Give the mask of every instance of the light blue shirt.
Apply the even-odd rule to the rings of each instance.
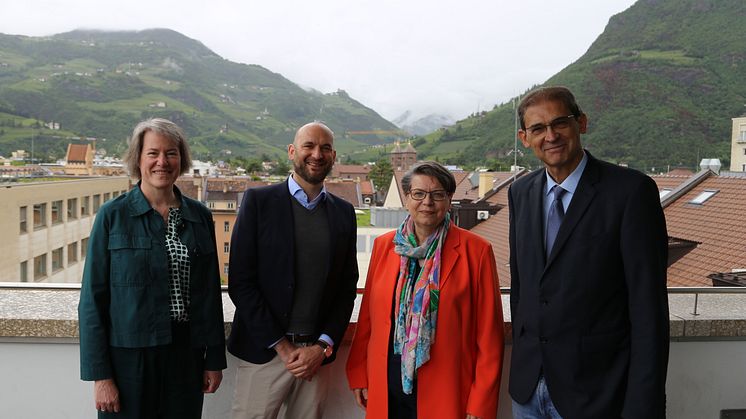
[[[307,195],[300,185],[294,180],[293,176],[289,176],[288,181],[288,185],[289,191],[292,197],[305,208],[312,211],[326,196],[327,192],[325,186],[322,186],[322,189],[318,196],[309,202]],[[318,339],[323,341],[333,347],[335,342],[326,334],[321,334]],[[282,339],[281,339],[271,345],[270,348],[274,348]]]
[[[288,181],[288,185],[289,191],[291,195],[299,203],[305,208],[309,210],[313,210],[325,197],[327,193],[325,186],[322,186],[321,192],[313,200],[309,201],[306,193],[298,183],[294,180],[293,176],[289,176]]]
[[[588,158],[584,150],[583,152],[583,157],[576,168],[559,186],[563,188],[566,192],[562,197],[563,208],[567,211],[578,185],[579,181],[586,166]],[[545,169],[546,185],[543,212],[544,231],[546,231],[550,206],[553,199],[549,196],[553,187],[557,184]]]

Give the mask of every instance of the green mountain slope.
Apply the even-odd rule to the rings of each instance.
[[[115,154],[123,149],[125,140],[136,123],[144,118],[156,116],[172,119],[186,129],[197,158],[218,158],[264,154],[277,155],[283,153],[298,126],[312,120],[324,120],[338,135],[338,148],[343,151],[392,140],[384,135],[355,136],[354,140],[338,134],[350,131],[393,131],[395,126],[342,91],[327,94],[305,90],[283,77],[260,66],[234,63],[222,58],[198,42],[171,30],[155,29],[136,32],[75,31],[44,38],[0,35],[0,154],[7,155],[12,150],[29,148],[33,137],[39,158],[62,157],[71,137],[94,137],[99,139],[97,146]],[[61,130],[51,130],[43,126],[50,122],[58,122]]]
[[[583,142],[595,155],[643,170],[662,170],[669,166],[695,167],[701,157],[718,157],[727,166],[730,150],[731,118],[743,115],[746,101],[746,4],[743,0],[641,0],[627,10],[611,18],[605,30],[580,59],[546,81],[545,85],[565,85],[574,91],[582,108],[589,116],[589,131]],[[507,102],[489,112],[467,118],[445,132],[437,132],[416,141],[419,151],[456,163],[471,164],[509,165],[514,158],[505,155],[513,146],[514,130],[513,105]],[[539,161],[528,155],[519,160],[524,165],[535,166]]]

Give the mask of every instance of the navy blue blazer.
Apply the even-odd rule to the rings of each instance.
[[[294,236],[294,221],[291,197],[287,181],[279,184],[246,190],[232,234],[229,267],[229,295],[236,309],[228,344],[228,351],[239,358],[249,362],[259,364],[269,362],[276,354],[276,350],[267,348],[286,334],[293,301],[295,281]],[[327,334],[336,343],[334,356],[348,326],[355,299],[358,276],[356,253],[356,222],[354,210],[351,204],[327,192],[325,205],[330,231],[330,248],[328,260],[319,261],[327,266],[328,271],[317,324],[316,334]],[[324,362],[334,360],[333,356]]]
[[[545,377],[551,398],[559,412],[564,418],[665,418],[665,389],[669,344],[669,322],[666,283],[667,257],[667,233],[657,187],[651,178],[641,173],[597,160],[588,153],[588,162],[559,231],[552,252],[547,258],[544,253],[543,201],[546,184],[545,170],[538,170],[516,181],[509,191],[510,229],[511,311],[513,331],[513,342],[509,391],[515,402],[527,403],[542,372]]]

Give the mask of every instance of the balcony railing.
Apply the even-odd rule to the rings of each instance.
[[[0,283],[0,365],[4,377],[0,382],[0,418],[34,418],[93,417],[92,383],[79,381],[77,310],[80,284],[42,284]],[[746,409],[743,386],[746,349],[746,288],[669,288],[671,346],[667,385],[668,417],[679,419],[718,418],[723,409]],[[363,418],[363,413],[355,405],[346,384],[344,365],[349,349],[349,343],[343,342],[338,359],[331,366],[334,379],[325,414],[326,418]],[[235,379],[236,359],[229,355],[229,365],[219,392],[205,397],[204,419],[228,418]],[[507,389],[511,348],[508,343],[501,388],[499,418],[510,418],[510,402]],[[506,339],[510,343],[509,289],[502,289]],[[223,298],[227,331],[235,308],[225,292]],[[355,312],[347,338],[354,332]]]

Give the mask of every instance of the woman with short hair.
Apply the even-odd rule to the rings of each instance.
[[[131,175],[139,179],[138,184],[126,193],[104,204],[97,213],[89,241],[83,277],[79,307],[81,379],[94,382],[94,396],[98,417],[137,418],[201,418],[203,394],[215,392],[220,384],[226,363],[221,288],[212,215],[204,205],[183,195],[175,185],[177,178],[191,167],[190,151],[183,131],[173,122],[163,119],[148,119],[135,127],[124,161]]]
[[[347,365],[348,380],[357,402],[366,412],[367,418],[471,418],[492,419],[496,417],[503,353],[503,332],[502,311],[493,250],[487,241],[453,224],[448,213],[456,186],[454,176],[445,168],[436,162],[424,162],[415,166],[404,175],[402,182],[408,216],[396,231],[378,237],[375,241],[356,329]]]

